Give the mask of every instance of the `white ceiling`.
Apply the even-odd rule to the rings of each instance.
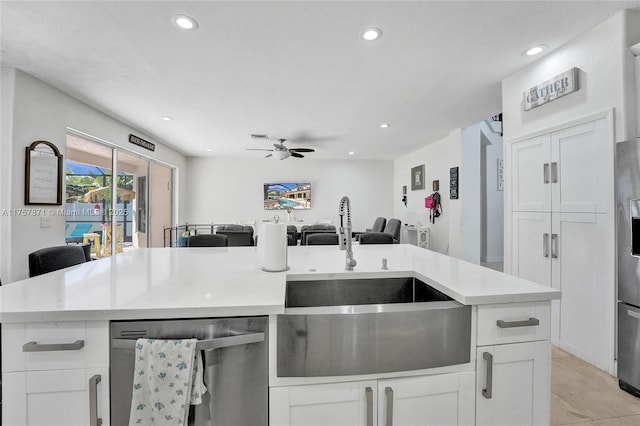
[[[271,148],[271,141],[251,140],[250,133],[264,133],[273,138],[294,139],[287,146],[316,148],[308,157],[338,159],[348,158],[347,151],[355,151],[359,159],[394,159],[447,135],[451,130],[476,123],[501,111],[500,81],[536,59],[520,55],[528,47],[542,43],[550,46],[549,52],[625,8],[640,7],[640,1],[331,1],[83,1],[0,1],[2,65],[19,68],[190,156],[262,157],[265,153],[244,148]],[[194,32],[184,32],[172,24],[171,16],[184,13],[196,19],[200,27]],[[374,43],[361,40],[361,31],[372,26],[383,29],[383,37]],[[380,123],[391,123],[390,129],[380,129]],[[161,121],[163,115],[175,117],[173,121]]]

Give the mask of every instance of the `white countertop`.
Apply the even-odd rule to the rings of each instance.
[[[171,248],[139,249],[6,285],[0,287],[0,322],[173,318],[260,315],[283,313],[286,279],[300,280],[343,277],[364,278],[380,276],[414,276],[462,303],[468,305],[549,300],[560,298],[561,291],[407,244],[354,246],[354,256],[358,262],[354,271],[344,271],[345,252],[334,246],[289,246],[288,259],[290,271],[273,273],[262,271],[257,247],[201,248]],[[381,270],[382,258],[388,258],[388,271]]]

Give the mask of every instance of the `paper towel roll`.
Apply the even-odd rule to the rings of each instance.
[[[263,228],[259,244],[262,245],[263,261],[263,265],[262,270],[269,272],[278,272],[288,270],[287,259],[287,240],[286,225],[281,223],[266,223]]]

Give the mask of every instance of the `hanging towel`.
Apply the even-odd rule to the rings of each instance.
[[[195,382],[197,387],[193,392],[194,404],[198,404],[206,389],[202,381],[202,362],[200,354],[196,349],[196,339],[169,340],[151,339],[138,339],[136,343],[135,354],[134,380],[129,425],[186,425],[190,403],[192,403],[192,389]]]

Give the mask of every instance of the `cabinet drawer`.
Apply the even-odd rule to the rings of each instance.
[[[550,339],[550,301],[542,302],[517,303],[507,304],[483,305],[478,306],[478,331],[477,346],[544,340]]]
[[[3,371],[25,371],[70,369],[94,367],[108,367],[108,322],[64,321],[66,322],[2,324],[2,347]]]

